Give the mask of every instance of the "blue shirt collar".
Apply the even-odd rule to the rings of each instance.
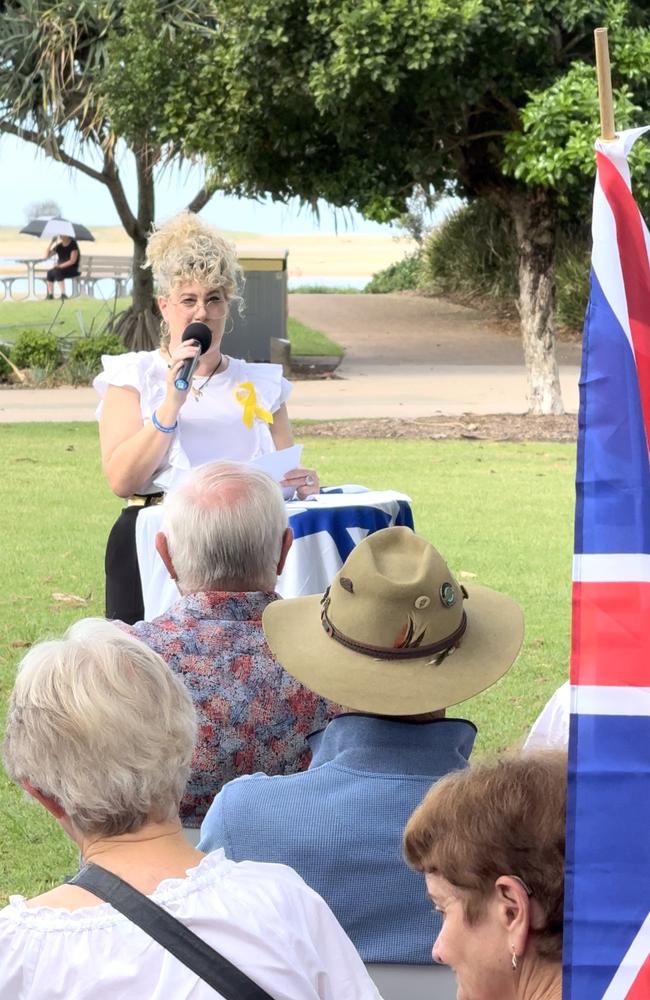
[[[314,768],[327,763],[334,763],[349,768],[380,773],[398,773],[404,775],[439,775],[455,769],[465,767],[473,747],[477,731],[473,723],[462,719],[444,718],[426,722],[414,722],[361,714],[344,714],[333,719],[326,728],[310,735],[309,740],[313,755],[310,767]]]

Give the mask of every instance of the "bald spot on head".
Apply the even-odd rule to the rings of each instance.
[[[190,483],[186,484],[186,497],[197,509],[208,510],[214,507],[228,508],[234,506],[245,498],[250,488],[249,484],[240,479],[224,479],[219,482],[211,484],[208,489],[198,489],[196,484]]]

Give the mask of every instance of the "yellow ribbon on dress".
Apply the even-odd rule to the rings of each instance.
[[[273,415],[258,404],[254,383],[249,381],[240,383],[234,391],[235,398],[243,407],[242,419],[244,424],[248,429],[252,428],[256,417],[269,424],[273,424]]]

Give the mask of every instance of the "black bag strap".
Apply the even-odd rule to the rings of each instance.
[[[143,930],[227,1000],[273,1000],[273,998],[238,968],[155,902],[135,888],[101,866],[89,862],[67,883],[83,887],[111,905]]]

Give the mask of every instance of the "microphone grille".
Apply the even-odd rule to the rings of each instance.
[[[193,322],[186,327],[182,335],[182,341],[190,340],[194,340],[198,342],[200,346],[200,353],[204,353],[210,348],[212,340],[212,335],[210,329],[205,323],[199,322]]]

